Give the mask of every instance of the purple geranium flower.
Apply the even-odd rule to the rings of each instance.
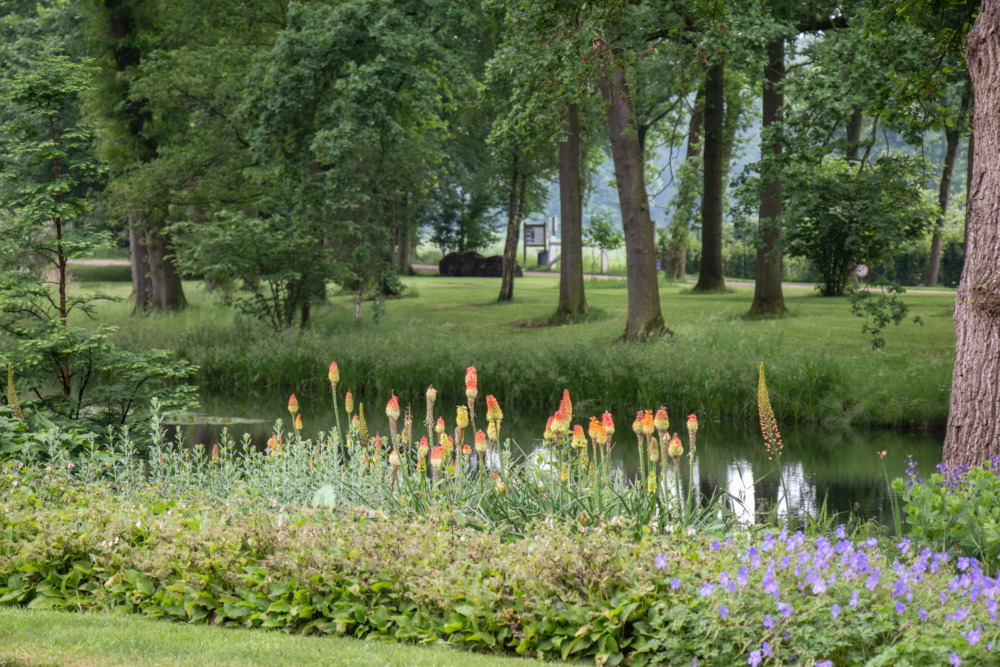
[[[832,617],[836,618],[840,613],[841,610],[839,604],[835,603],[834,603],[831,608],[831,613]]]
[[[761,651],[755,650],[750,652],[747,662],[752,667],[757,667],[760,663],[762,659]]]
[[[661,553],[656,556],[655,561],[655,565],[658,570],[664,569],[667,565],[668,561],[666,556]]]

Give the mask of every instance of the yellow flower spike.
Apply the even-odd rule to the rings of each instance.
[[[488,438],[491,443],[497,443],[498,434],[496,428],[496,422],[491,421],[488,425],[487,434]]]
[[[295,416],[299,409],[298,401],[294,393],[290,397],[288,403],[288,410],[293,417]]]
[[[352,415],[354,405],[352,392],[349,389],[344,400],[345,404],[345,408],[348,415]]]
[[[471,455],[472,447],[467,444],[463,446],[463,457],[467,459]]]
[[[758,404],[759,418],[763,437],[769,460],[781,456],[782,444],[781,437],[770,401],[765,379],[764,366],[761,362],[759,372],[758,395]]]
[[[584,470],[593,465],[593,462],[589,461],[589,456],[586,448],[580,449],[580,454],[579,463],[581,470]]]
[[[418,452],[418,458],[423,459],[427,455],[429,447],[428,439],[426,437],[422,437],[419,443]]]
[[[482,430],[478,430],[475,436],[475,448],[477,453],[480,457],[484,456],[487,450],[487,436]]]
[[[669,442],[668,449],[668,454],[675,460],[680,458],[683,454],[683,446],[678,434],[675,433]]]
[[[294,423],[296,431],[300,436],[303,427],[303,423],[302,421],[301,414],[297,414],[295,418],[295,423]]]
[[[435,431],[440,437],[445,431],[445,424],[443,418],[439,417],[437,420],[435,427]]]
[[[543,441],[551,444],[555,439],[555,435],[552,430],[552,425],[555,417],[549,417],[547,422],[545,428],[543,435]]]
[[[692,413],[687,416],[687,426],[689,434],[693,436],[697,433],[698,427],[698,420],[696,415]]]
[[[647,491],[649,495],[655,494],[657,490],[657,482],[655,470],[651,470],[648,477],[647,486]]]
[[[569,428],[569,419],[564,409],[561,407],[554,415],[551,426],[551,430],[557,440],[567,433]]]
[[[577,450],[587,447],[586,439],[582,425],[577,424],[573,428],[573,434],[571,444],[572,448]]]
[[[429,429],[433,423],[433,407],[437,396],[437,392],[431,384],[426,391],[426,399],[427,407],[425,423]]]
[[[567,483],[569,479],[569,470],[567,465],[563,464],[560,474],[560,479],[562,483]]]
[[[334,360],[330,365],[328,375],[329,380],[334,389],[339,381],[340,378],[339,369],[337,364]]]
[[[468,408],[464,406],[460,406],[457,408],[456,423],[459,428],[464,429],[469,426],[469,415]]]
[[[648,451],[650,461],[656,463],[659,459],[660,447],[657,441],[656,437],[651,437],[649,442]]]

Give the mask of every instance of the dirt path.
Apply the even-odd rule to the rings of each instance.
[[[67,265],[92,266],[130,266],[130,260],[114,259],[77,259],[75,260],[68,260]]]

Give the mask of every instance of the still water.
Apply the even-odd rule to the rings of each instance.
[[[828,513],[852,513],[854,517],[892,524],[891,495],[886,480],[904,475],[908,455],[916,461],[921,472],[928,473],[941,461],[943,437],[927,433],[878,430],[837,430],[818,427],[784,427],[780,478],[766,451],[758,428],[754,424],[736,425],[702,420],[699,427],[694,472],[694,493],[707,497],[721,490],[741,499],[747,508],[776,507],[781,515],[804,513],[815,515],[825,504]],[[202,414],[213,419],[182,420],[178,427],[186,443],[208,445],[218,441],[224,426],[237,442],[246,432],[255,446],[262,449],[274,429],[274,419],[282,419],[286,432],[290,426],[286,395],[246,399],[215,396],[202,396]],[[502,439],[510,438],[512,446],[527,454],[539,447],[548,413],[530,414],[508,410],[501,433]],[[614,414],[617,429],[612,457],[624,474],[635,477],[639,463],[637,444],[630,427],[634,414]],[[304,437],[313,437],[336,426],[331,401],[310,401],[309,397],[299,397]],[[388,422],[382,405],[373,410],[374,405],[365,408],[370,433],[388,434]],[[680,414],[672,417],[671,430],[679,431],[687,452],[687,434]],[[454,407],[444,413],[437,407],[434,416],[444,416],[450,433],[454,430]],[[587,426],[589,415],[576,415],[575,422]],[[684,457],[682,467],[687,485],[688,456]],[[416,425],[416,437],[424,435],[422,426]],[[422,422],[422,408],[413,421]],[[341,419],[347,422],[341,405]]]

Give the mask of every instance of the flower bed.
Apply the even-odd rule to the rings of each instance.
[[[478,650],[514,652],[560,659],[588,659],[604,664],[722,665],[743,664],[858,665],[995,664],[994,643],[998,641],[997,583],[980,572],[977,562],[917,548],[905,540],[887,546],[872,538],[854,542],[842,529],[829,537],[790,532],[736,533],[728,537],[642,535],[611,527],[530,524],[525,539],[506,540],[495,532],[472,529],[448,514],[404,517],[361,511],[290,510],[285,512],[242,511],[247,499],[231,498],[228,506],[191,498],[162,497],[155,489],[125,501],[100,484],[84,485],[54,470],[6,467],[0,477],[0,603],[70,610],[120,608],[175,620],[420,642],[439,641]]]

